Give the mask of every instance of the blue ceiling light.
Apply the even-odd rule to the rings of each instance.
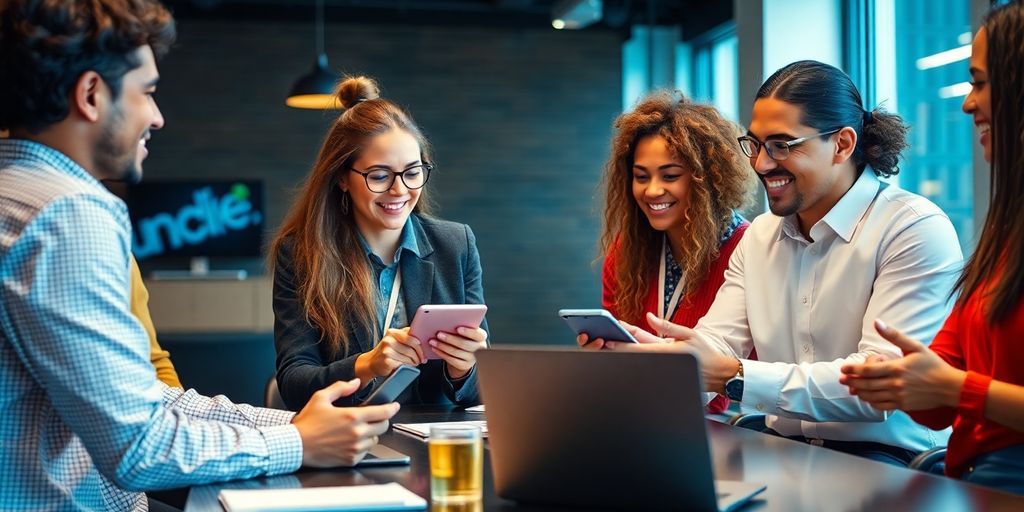
[[[552,26],[556,29],[581,29],[600,21],[602,20],[603,6],[603,0],[560,0],[553,5],[551,14],[552,18]]]

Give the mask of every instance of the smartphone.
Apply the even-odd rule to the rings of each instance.
[[[359,468],[378,466],[401,465],[410,465],[411,459],[409,455],[402,453],[381,444],[377,444],[371,448],[362,460],[355,466]]]
[[[487,310],[487,306],[479,304],[453,304],[451,305],[421,305],[417,310],[411,323],[409,334],[421,341],[424,357],[429,360],[440,358],[428,344],[429,340],[437,337],[438,332],[444,332],[455,333],[458,327],[478,328],[482,322]]]
[[[606,341],[620,341],[634,343],[639,343],[606,309],[562,309],[558,313],[577,334],[586,333],[590,340],[600,338]]]
[[[415,379],[420,374],[420,370],[415,367],[408,365],[401,365],[394,370],[381,384],[377,386],[365,400],[359,405],[381,405],[394,402],[399,396]]]

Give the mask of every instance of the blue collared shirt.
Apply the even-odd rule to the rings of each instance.
[[[410,215],[403,227],[398,248],[395,253],[393,262],[387,266],[380,257],[374,253],[364,238],[360,234],[359,239],[374,271],[377,279],[379,293],[377,297],[377,303],[378,327],[384,323],[395,278],[403,252],[408,251],[416,257],[420,256],[417,240]],[[398,300],[392,321],[388,328],[400,328],[408,325],[408,316],[402,300]]]
[[[0,491],[0,509],[65,509],[124,510],[145,508],[145,497],[125,490],[151,490],[295,471],[301,464],[302,447],[298,432],[283,415],[266,414],[254,408],[229,408],[194,393],[172,392],[157,379],[149,357],[149,339],[129,308],[130,223],[124,204],[68,157],[43,145],[28,141],[0,140]]]

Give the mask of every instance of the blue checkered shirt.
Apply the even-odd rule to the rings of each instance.
[[[166,386],[157,380],[150,359],[148,337],[129,309],[129,271],[130,229],[125,205],[78,165],[54,149],[28,141],[0,140],[0,510],[145,510],[145,498],[137,492],[291,472],[301,466],[302,444],[289,414],[230,403],[224,397],[210,398]]]

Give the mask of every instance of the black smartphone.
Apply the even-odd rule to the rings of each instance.
[[[395,401],[398,397],[415,379],[420,374],[420,370],[415,367],[408,365],[401,365],[394,370],[381,384],[377,386],[365,400],[359,405],[382,405]]]

